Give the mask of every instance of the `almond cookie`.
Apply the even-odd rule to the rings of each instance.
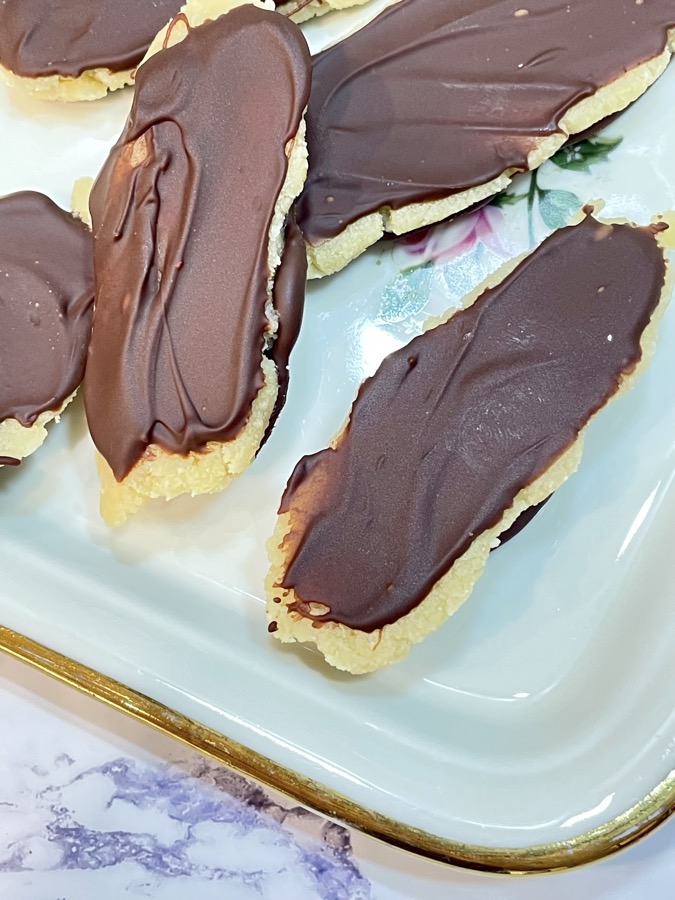
[[[233,5],[199,0],[188,5],[150,50],[165,47],[138,68],[134,103],[124,131],[92,188],[90,204],[95,240],[96,309],[84,393],[88,424],[98,450],[102,486],[101,511],[108,524],[119,524],[150,499],[220,491],[251,463],[279,410],[284,388],[285,360],[297,330],[304,297],[305,253],[289,210],[305,179],[304,117],[312,70],[308,49],[299,28],[283,16],[247,3],[205,23],[217,9]]]
[[[17,465],[40,446],[47,436],[46,425],[59,417],[74,395],[83,377],[93,311],[94,285],[92,237],[86,226],[61,209],[46,196],[32,192],[21,192],[0,199],[0,465]]]
[[[330,664],[356,674],[371,671],[404,658],[414,644],[438,628],[468,597],[498,539],[525,510],[542,502],[578,468],[585,427],[613,396],[627,389],[652,355],[658,319],[672,288],[657,225],[645,228],[602,223],[588,215],[581,223],[558,231],[530,255],[502,270],[466,301],[463,309],[433,323],[430,329],[384,360],[376,374],[362,385],[347,423],[328,449],[303,459],[292,474],[281,502],[278,526],[269,546],[272,567],[267,581],[269,630],[282,642],[314,642]]]
[[[400,0],[356,33],[315,57],[308,117],[309,174],[298,208],[298,221],[308,243],[310,278],[336,272],[386,233],[401,234],[447,218],[505,189],[515,172],[531,170],[553,155],[571,137],[631,104],[663,73],[675,44],[675,5],[672,0],[541,0],[520,6],[510,0],[465,0],[456,3],[433,0]]]

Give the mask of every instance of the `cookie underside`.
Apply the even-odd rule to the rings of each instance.
[[[508,186],[517,170],[508,169],[495,179],[440,200],[411,204],[398,209],[386,207],[359,219],[347,226],[340,234],[317,245],[308,244],[308,278],[319,278],[339,271],[387,233],[402,234],[439,222],[497,194]],[[528,170],[532,171],[554,155],[569,138],[592,127],[602,120],[623,110],[642,95],[664,72],[675,49],[675,29],[669,32],[669,45],[662,54],[632,69],[571,108],[560,121],[559,132],[541,139],[528,157]]]
[[[542,502],[561,486],[577,469],[581,459],[585,429],[595,419],[594,414],[571,446],[538,478],[519,492],[498,523],[478,536],[466,551],[438,581],[420,604],[396,621],[370,633],[332,622],[316,622],[286,608],[302,599],[292,590],[280,587],[289,562],[282,550],[284,539],[292,530],[292,512],[282,513],[278,519],[276,529],[267,546],[271,567],[265,583],[268,599],[266,610],[268,621],[275,623],[274,637],[284,643],[302,642],[315,644],[328,663],[339,669],[355,674],[364,674],[397,662],[406,657],[411,648],[441,626],[468,598],[484,569],[491,550],[499,544],[499,535],[508,529],[525,510]],[[673,285],[673,274],[669,266],[659,303],[640,340],[641,358],[632,373],[622,376],[618,389],[609,402],[631,388],[652,357],[656,344],[658,325],[668,303]],[[529,254],[524,254],[502,267],[466,298],[461,309],[467,309],[485,290],[498,286]],[[429,321],[425,328],[436,327],[458,313],[459,308],[440,318]],[[336,447],[346,424],[329,444]]]

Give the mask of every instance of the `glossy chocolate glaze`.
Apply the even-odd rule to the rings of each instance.
[[[559,230],[497,287],[485,292],[474,304],[385,359],[376,374],[362,385],[338,445],[301,460],[288,483],[279,511],[292,513],[291,530],[283,542],[289,562],[281,586],[294,589],[299,601],[288,608],[319,622],[339,622],[368,633],[397,620],[419,604],[478,535],[497,524],[520,490],[541,475],[574,441],[591,416],[615,393],[623,374],[631,372],[641,357],[640,338],[660,298],[665,276],[665,259],[652,230],[601,224],[589,217],[578,226]],[[324,604],[325,614],[311,613],[308,602]]]
[[[4,456],[0,456],[0,466],[17,466],[21,464],[21,460],[11,457]]]
[[[94,291],[92,240],[89,229],[42,194],[31,192],[21,192],[0,199],[0,422],[11,417],[27,427],[33,425],[41,413],[58,409],[82,381],[91,328]]]
[[[156,34],[178,13],[184,0],[65,0],[7,0],[0,4],[0,63],[18,75],[30,78],[54,75],[77,77],[87,70],[99,67],[119,72],[131,69],[139,63]]]
[[[124,131],[93,187],[90,203],[94,225],[97,305],[85,387],[85,406],[93,440],[120,481],[152,443],[176,454],[205,448],[207,442],[235,439],[248,420],[253,401],[263,384],[261,364],[269,324],[266,316],[269,227],[287,170],[286,145],[296,135],[308,97],[311,69],[307,46],[297,26],[277,14],[247,4],[189,32],[185,40],[153,57],[138,70],[134,103]]]
[[[348,224],[383,207],[401,208],[413,203],[440,199],[494,179],[508,169],[527,169],[527,157],[537,140],[558,130],[558,123],[569,108],[637,65],[660,54],[666,48],[668,28],[675,26],[674,0],[649,0],[639,5],[633,0],[537,0],[532,3],[495,0],[400,0],[362,29],[315,58],[308,122],[309,176],[298,206],[298,221],[309,243],[318,244],[341,233]]]

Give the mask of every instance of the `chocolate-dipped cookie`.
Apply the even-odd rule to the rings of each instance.
[[[24,87],[40,99],[70,101],[93,100],[133,82],[133,74],[157,32],[178,13],[182,0],[60,0],[59,4],[50,0],[5,0],[0,6],[0,70],[9,82]]]
[[[46,424],[58,417],[74,396],[82,380],[90,335],[94,293],[93,255],[91,234],[84,224],[62,210],[46,196],[32,192],[23,192],[0,198],[0,466],[17,464],[41,445],[47,436]]]
[[[402,659],[414,644],[436,629],[466,600],[499,538],[525,510],[542,502],[578,467],[585,427],[613,396],[627,389],[652,356],[658,318],[671,288],[658,228],[603,223],[589,216],[577,225],[559,230],[530,255],[501,271],[467,300],[463,309],[433,323],[431,328],[385,360],[360,389],[348,421],[328,449],[303,459],[293,472],[281,502],[277,529],[268,546],[272,567],[267,581],[269,630],[283,642],[314,642],[330,664],[353,673],[367,672]]]
[[[400,0],[356,33],[315,57],[307,121],[310,168],[298,209],[298,221],[308,243],[310,278],[338,271],[387,232],[401,234],[449,217],[505,189],[515,172],[533,169],[554,154],[568,138],[631,104],[666,69],[675,40],[675,5],[672,0],[538,0],[520,5],[508,0]]]
[[[311,66],[307,45],[297,25],[254,4],[244,4],[210,21],[217,4],[198,1],[189,4],[154,44],[137,74],[135,99],[127,124],[95,183],[90,198],[95,244],[96,307],[84,394],[88,424],[98,450],[102,484],[101,511],[108,524],[119,524],[150,499],[218,492],[251,463],[278,412],[285,389],[286,359],[297,333],[303,303],[306,257],[289,210],[307,174],[303,116],[310,88]]]

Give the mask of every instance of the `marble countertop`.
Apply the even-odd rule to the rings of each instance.
[[[523,878],[487,877],[428,863],[331,823],[136,722],[0,654],[0,897],[16,900],[84,900],[128,897],[164,900],[261,900],[404,900],[479,900],[563,900],[573,896],[585,900],[658,900],[672,897],[675,880],[675,819],[667,823],[641,843],[606,861],[564,874]]]

